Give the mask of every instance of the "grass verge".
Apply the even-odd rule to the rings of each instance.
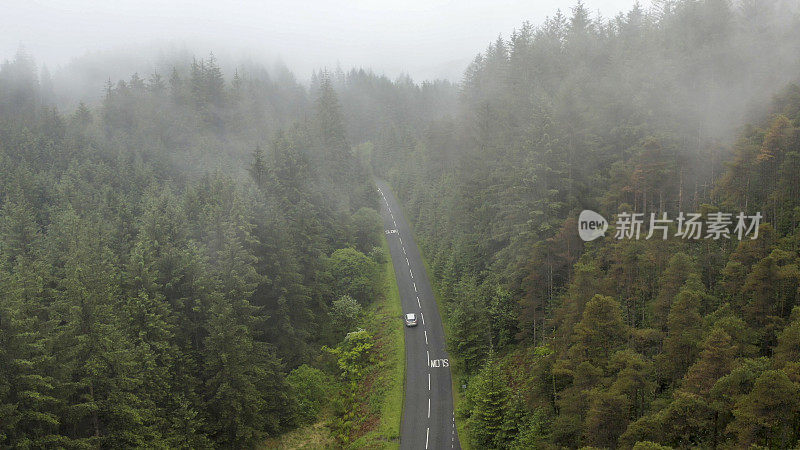
[[[330,432],[327,423],[330,418],[326,416],[317,422],[303,426],[266,441],[262,448],[269,449],[291,450],[320,449],[336,448],[336,443]]]
[[[374,372],[370,377],[372,381],[366,401],[371,413],[377,415],[377,424],[350,444],[352,448],[398,448],[404,398],[405,364],[405,348],[402,321],[402,308],[394,270],[388,245],[384,236],[382,242],[382,247],[386,256],[386,261],[383,268],[384,295],[369,307],[366,313],[365,327],[375,338],[379,354],[379,359]]]

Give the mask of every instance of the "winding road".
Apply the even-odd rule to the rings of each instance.
[[[401,429],[400,449],[445,449],[460,448],[454,417],[451,375],[442,324],[431,286],[418,248],[398,202],[387,184],[382,181],[376,181],[382,204],[381,214],[395,272],[402,304],[403,314],[414,313],[418,315],[418,326],[405,328],[406,364],[405,398]]]

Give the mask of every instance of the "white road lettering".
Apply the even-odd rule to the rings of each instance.
[[[429,366],[431,367],[440,368],[445,368],[449,367],[449,360],[447,359],[433,359],[435,360],[430,360]]]

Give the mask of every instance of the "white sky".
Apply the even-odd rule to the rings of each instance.
[[[345,69],[355,66],[369,67],[393,77],[405,71],[418,80],[437,77],[459,78],[466,64],[501,33],[506,36],[526,19],[537,25],[559,8],[567,14],[576,1],[540,0],[389,0],[230,1],[188,0],[0,0],[0,61],[12,57],[21,44],[40,62],[46,63],[52,70],[85,53],[159,42],[189,46],[202,54],[211,51],[245,54],[269,61],[280,58],[303,79],[315,68],[339,64]],[[594,13],[600,12],[606,18],[628,10],[635,0],[585,0],[584,4]]]

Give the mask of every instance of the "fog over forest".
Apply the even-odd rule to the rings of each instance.
[[[281,59],[302,78],[307,80],[312,70],[323,66],[370,67],[393,78],[404,72],[419,80],[438,78],[458,79],[474,53],[500,34],[505,34],[525,20],[538,24],[560,7],[565,13],[574,5],[551,1],[529,2],[510,0],[495,2],[435,0],[384,4],[368,1],[335,2],[320,0],[303,2],[241,1],[230,4],[212,1],[168,2],[149,0],[100,3],[85,0],[67,1],[48,0],[33,2],[6,2],[1,26],[5,31],[0,38],[0,57],[12,57],[20,43],[54,71],[86,53],[116,53],[114,79],[136,71],[147,71],[146,63],[155,64],[159,46],[186,48],[202,55],[212,50],[236,59],[246,55],[262,63],[271,63],[273,59]],[[631,6],[625,0],[592,0],[584,3],[591,13],[611,17]]]
[[[419,1],[386,5],[373,2],[110,2],[52,1],[4,3],[0,20],[0,422],[0,448],[426,448],[795,448],[800,439],[800,0]],[[588,241],[578,230],[586,209],[609,224],[607,234]],[[686,233],[683,213],[695,214],[705,227],[716,217],[730,233]],[[642,237],[621,233],[624,217],[643,216]],[[734,228],[737,216],[754,220],[744,238]],[[664,239],[650,238],[660,217]]]

